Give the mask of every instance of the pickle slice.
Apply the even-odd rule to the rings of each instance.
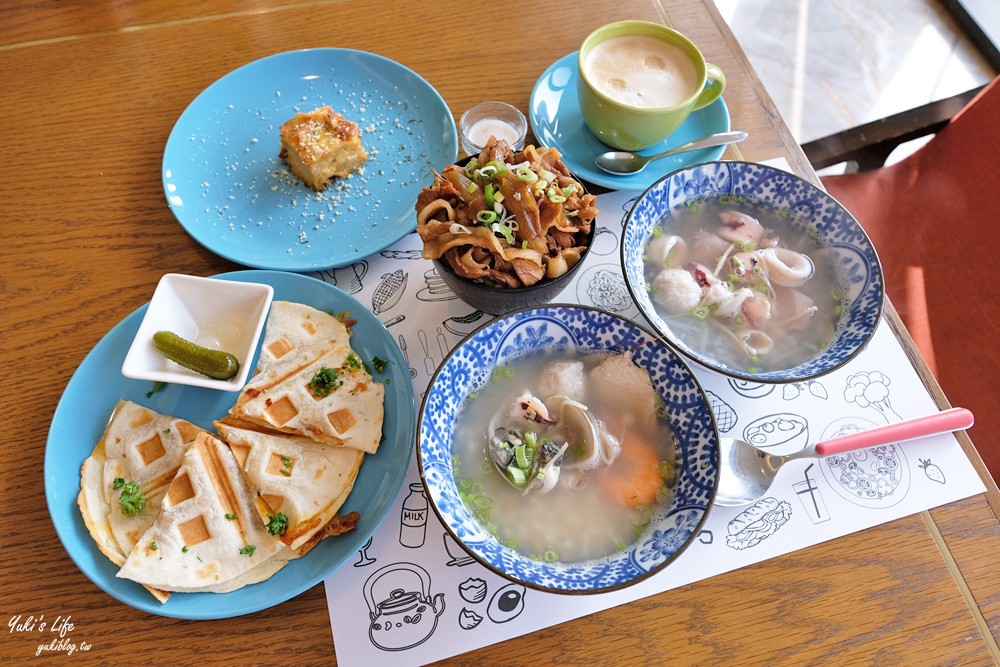
[[[167,358],[193,371],[214,379],[228,380],[235,376],[239,369],[239,363],[235,356],[227,352],[205,348],[182,338],[173,332],[167,331],[158,331],[153,336],[153,343],[155,348]]]

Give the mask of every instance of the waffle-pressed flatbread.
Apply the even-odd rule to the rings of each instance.
[[[215,423],[220,436],[228,443],[234,456],[245,472],[251,485],[259,494],[258,508],[265,523],[280,513],[287,518],[287,528],[277,538],[294,550],[299,550],[337,514],[352,489],[364,455],[363,451],[344,447],[333,447],[297,436],[262,432],[234,425],[223,420]]]
[[[271,384],[257,383],[256,378],[248,384],[231,413],[233,417],[250,421],[277,431],[303,436],[329,445],[351,447],[369,453],[375,453],[380,440],[383,418],[384,385],[374,382],[354,353],[344,354],[339,350],[328,353]],[[325,395],[318,395],[312,383],[319,373],[333,373],[336,379]]]
[[[350,334],[345,324],[335,316],[303,304],[284,301],[274,301],[270,307],[265,334],[258,363],[258,371],[262,371],[294,352],[312,351],[313,355],[310,360],[331,349],[345,349],[345,355],[348,350]]]
[[[183,462],[169,488],[153,525],[139,540],[117,575],[157,589],[175,591],[232,590],[231,585],[238,579],[240,585],[257,582],[272,575],[286,561],[284,545],[268,533],[260,520],[254,501],[256,496],[228,447],[208,433],[200,433],[188,449]],[[272,559],[277,559],[270,566],[264,564]]]
[[[230,417],[251,422],[265,428],[309,438],[329,445],[351,447],[374,454],[380,441],[383,418],[384,385],[374,383],[364,363],[351,347],[348,329],[336,316],[302,304],[280,301],[271,305],[256,374],[244,388],[230,412]],[[333,379],[320,388],[313,382],[320,372]]]
[[[78,504],[86,526],[100,549],[114,564],[121,566],[139,538],[153,523],[169,485],[181,464],[187,447],[202,430],[186,421],[158,413],[130,401],[120,401],[113,412],[103,435],[81,468],[81,490],[78,496]],[[145,499],[144,507],[134,516],[125,515],[118,501],[123,492],[125,481],[137,484]],[[159,599],[166,600],[166,593],[150,590]],[[115,479],[122,481],[115,490]]]

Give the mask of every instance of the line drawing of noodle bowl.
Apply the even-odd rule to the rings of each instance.
[[[755,420],[746,426],[743,432],[743,440],[756,447],[766,449],[780,447],[790,453],[805,448],[808,444],[808,424],[802,417],[791,413],[778,413],[765,416]]]

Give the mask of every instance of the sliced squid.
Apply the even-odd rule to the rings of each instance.
[[[786,248],[775,247],[761,250],[758,254],[762,261],[766,266],[769,279],[774,283],[782,286],[795,287],[803,284],[815,273],[815,267],[810,257]]]
[[[744,301],[741,308],[741,313],[749,325],[756,329],[763,329],[771,318],[772,305],[770,300],[757,294],[755,294]]]
[[[659,269],[682,266],[687,262],[687,246],[684,240],[675,235],[663,235],[658,238],[654,238],[648,245],[646,254],[647,264],[653,268]]]
[[[553,423],[546,405],[538,398],[528,393],[526,393],[515,399],[514,404],[510,409],[510,415],[531,422],[539,424],[549,424]]]
[[[746,301],[754,296],[754,292],[748,288],[741,288],[731,293],[730,298],[719,303],[719,307],[715,312],[717,316],[722,317],[734,318],[742,314],[743,305]]]
[[[720,213],[722,224],[716,232],[718,236],[728,241],[737,243],[744,242],[759,242],[765,233],[765,228],[754,218],[741,212],[728,211]]]

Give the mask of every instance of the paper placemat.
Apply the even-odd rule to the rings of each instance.
[[[338,665],[350,667],[390,663],[399,667],[425,664],[635,600],[983,492],[985,487],[953,435],[946,435],[870,450],[861,465],[848,471],[843,457],[792,461],[783,467],[768,495],[754,505],[759,509],[779,509],[784,519],[767,534],[741,530],[745,508],[714,508],[696,540],[674,563],[650,578],[622,591],[590,596],[566,596],[540,592],[503,579],[476,563],[448,534],[428,505],[414,459],[393,509],[365,548],[325,581]],[[886,322],[882,321],[867,349],[845,368],[809,382],[776,386],[733,381],[692,365],[713,406],[721,435],[762,442],[769,452],[786,455],[820,439],[934,412],[937,408]],[[439,363],[463,337],[491,318],[458,300],[437,276],[432,263],[420,258],[420,238],[412,233],[390,248],[346,268],[323,272],[320,276],[371,307],[395,336],[407,360],[418,403]],[[581,272],[555,301],[597,306],[649,327],[628,294],[620,266],[619,243],[624,218],[639,192],[613,192],[597,197],[600,227]],[[392,599],[394,591],[419,603],[419,613],[380,616],[380,604]],[[787,170],[786,161],[770,161]]]

